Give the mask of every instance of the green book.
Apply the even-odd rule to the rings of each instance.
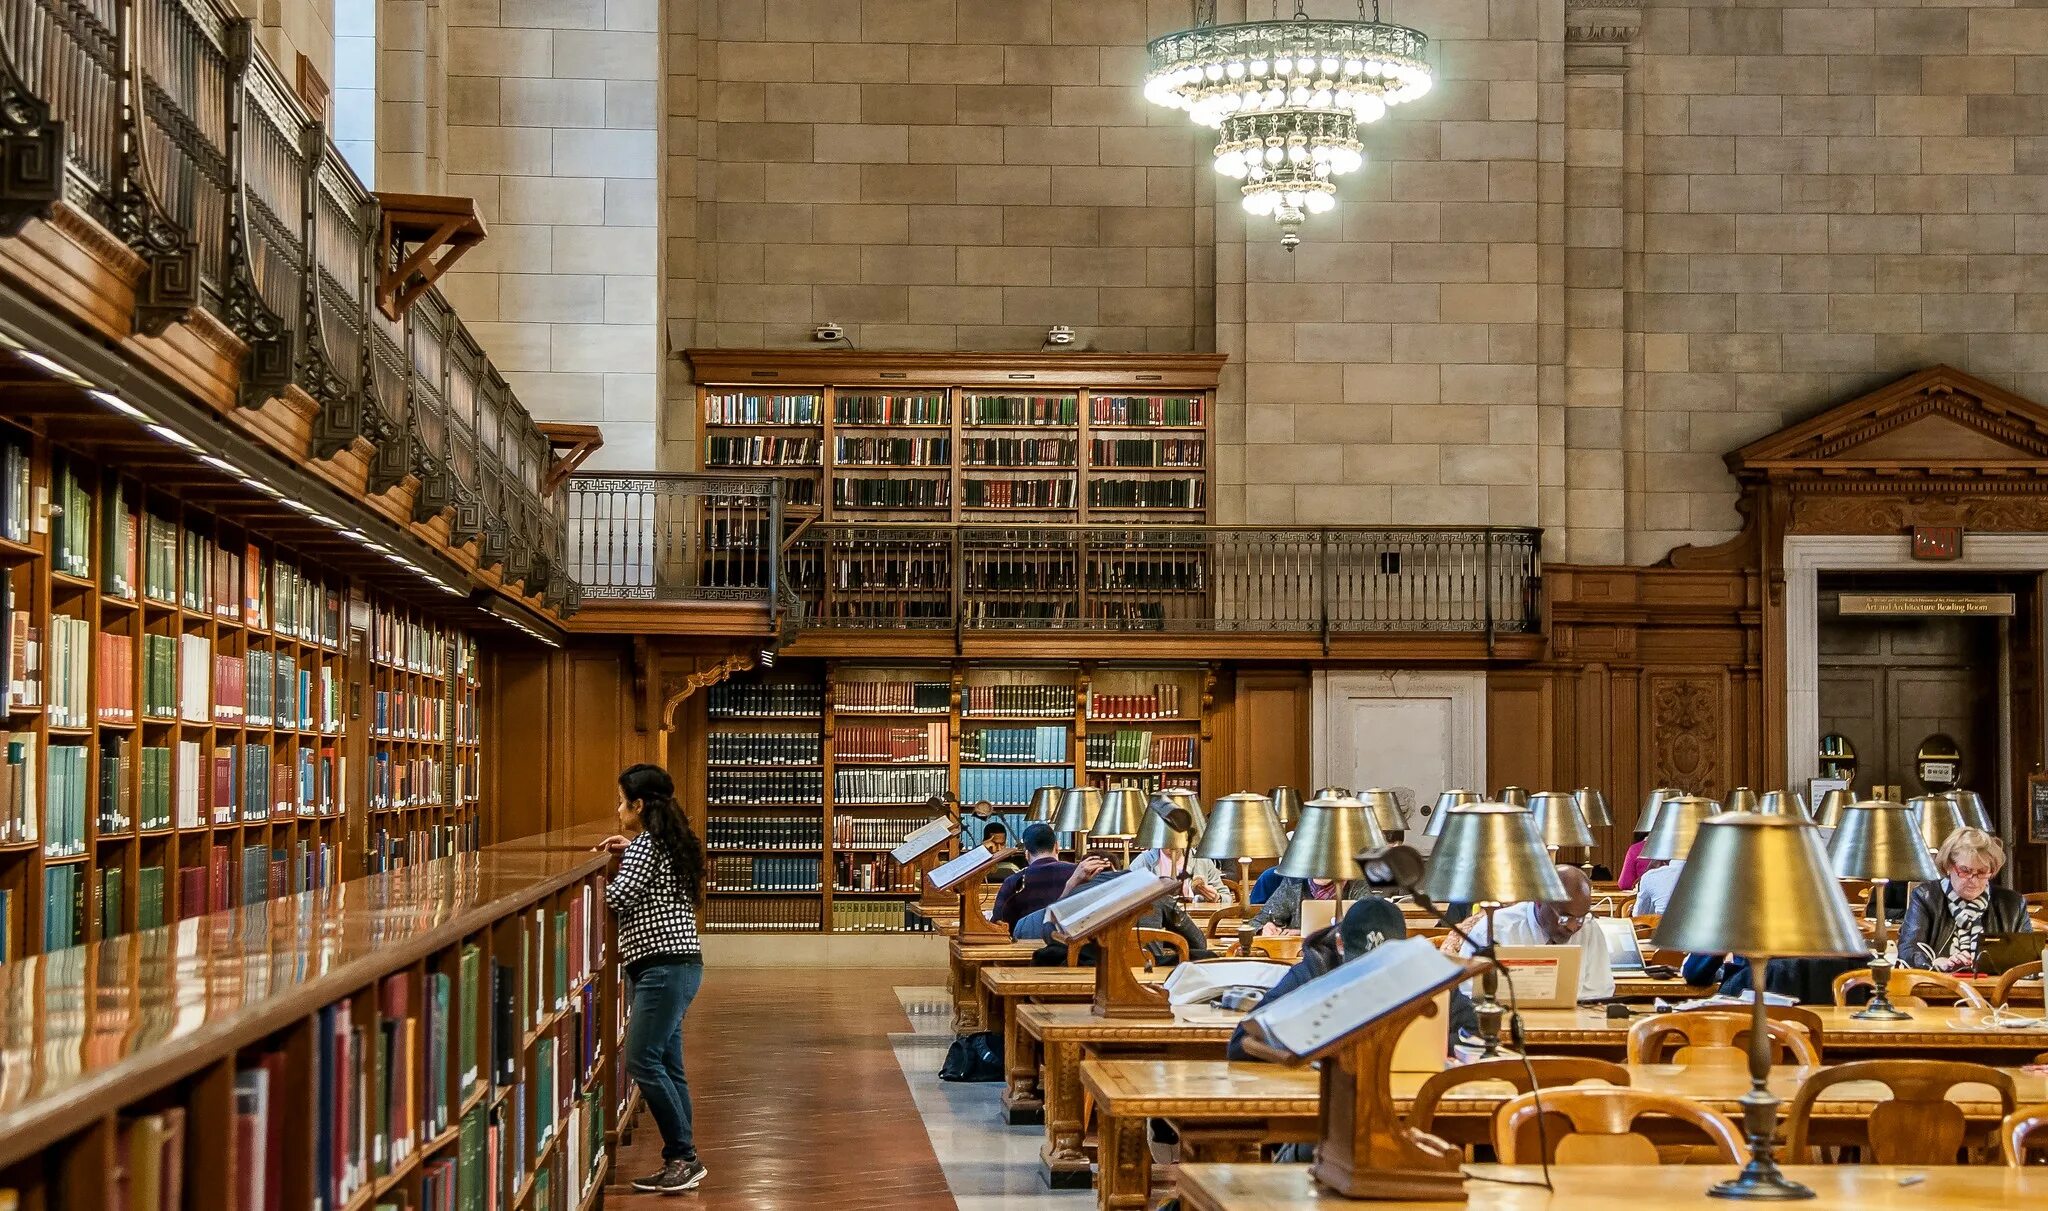
[[[164,901],[164,868],[160,866],[141,867],[138,874],[137,920],[139,929],[158,928],[165,924]]]
[[[461,1211],[483,1211],[485,1204],[485,1185],[488,1175],[485,1170],[485,1154],[487,1131],[484,1105],[479,1105],[463,1117],[458,1133],[458,1206]],[[543,1198],[533,1204],[539,1208],[547,1205]]]
[[[100,871],[100,917],[102,938],[111,938],[123,932],[124,871],[117,867]]]
[[[480,1005],[481,951],[476,945],[467,945],[462,949],[459,962],[460,982],[459,1018],[457,1023],[458,1039],[458,1066],[461,1076],[459,1087],[465,1094],[478,1083],[480,1075],[478,1038]]]

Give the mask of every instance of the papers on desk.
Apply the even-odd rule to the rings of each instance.
[[[1735,996],[1715,995],[1670,1004],[1660,997],[1655,1000],[1654,1006],[1659,1012],[1674,1011],[1683,1012],[1706,1008],[1726,1008],[1749,1010],[1753,1007],[1753,998],[1748,996]],[[1788,995],[1766,992],[1764,998],[1766,1006],[1793,1006],[1799,1003],[1797,998]]]
[[[1176,966],[1164,983],[1171,1005],[1178,1006],[1206,1003],[1215,1000],[1228,988],[1249,986],[1269,989],[1281,979],[1289,969],[1287,964],[1253,960],[1220,962],[1185,963]]]
[[[1414,937],[1386,943],[1308,983],[1273,1004],[1261,1007],[1247,1018],[1247,1027],[1273,1046],[1299,1057],[1312,1057],[1360,1029],[1416,1001],[1457,983],[1471,973],[1467,965],[1444,955],[1429,939]],[[1441,1040],[1441,1018],[1437,1021]]]
[[[950,817],[939,817],[921,826],[905,836],[904,840],[890,852],[892,859],[900,865],[914,860],[946,841],[953,833],[957,827]]]

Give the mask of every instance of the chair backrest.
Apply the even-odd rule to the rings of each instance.
[[[2022,1108],[2005,1117],[1998,1131],[1998,1144],[2007,1164],[2014,1167],[2025,1166],[2027,1153],[2035,1149],[2048,1149],[2048,1104],[2039,1104]]]
[[[1696,1010],[1658,1014],[1635,1021],[1627,1035],[1627,1057],[1630,1064],[1674,1063],[1684,1065],[1747,1066],[1752,1019],[1750,1012],[1731,1010]],[[1805,1024],[1781,1019],[1767,1019],[1766,1025],[1776,1061],[1805,1066],[1819,1065],[1820,1057]]]
[[[1587,1081],[1603,1081],[1612,1086],[1625,1087],[1631,1083],[1627,1067],[1604,1060],[1577,1057],[1531,1056],[1526,1061],[1519,1059],[1484,1060],[1455,1066],[1429,1076],[1413,1098],[1408,1118],[1409,1125],[1419,1131],[1432,1132],[1438,1104],[1450,1090],[1468,1084],[1496,1081],[1511,1084],[1519,1094],[1538,1088],[1564,1087]]]
[[[1631,914],[1639,938],[1645,942],[1649,941],[1661,921],[1662,914],[1652,913],[1653,914],[1637,915]]]
[[[1549,1163],[1568,1165],[1654,1165],[1661,1162],[1657,1147],[1648,1137],[1633,1130],[1637,1118],[1647,1114],[1688,1123],[1698,1128],[1715,1148],[1719,1163],[1735,1163],[1743,1153],[1733,1122],[1701,1104],[1686,1098],[1631,1089],[1587,1086],[1523,1093],[1502,1106],[1495,1119],[1494,1147],[1503,1164],[1535,1163],[1544,1142],[1550,1147]]]
[[[1175,931],[1151,928],[1140,928],[1136,931],[1139,944],[1143,946],[1155,943],[1165,944],[1175,952],[1179,962],[1187,962],[1190,957],[1190,947],[1185,937]]]
[[[2010,1115],[2015,1105],[2015,1085],[2009,1073],[1976,1063],[1919,1059],[1881,1059],[1842,1063],[1822,1069],[1809,1076],[1790,1102],[1785,1121],[1789,1163],[1805,1163],[1807,1135],[1813,1108],[1821,1094],[1830,1087],[1852,1081],[1876,1081],[1886,1086],[1892,1097],[1877,1104],[1867,1121],[1868,1147],[1863,1158],[1866,1163],[1893,1165],[1954,1165],[1965,1136],[1967,1121],[1961,1109],[1946,1097],[1950,1089],[1961,1084],[1983,1084],[1999,1092],[2002,1114]]]
[[[1946,1002],[1957,1002],[1977,1008],[1988,1008],[1990,1003],[1977,989],[1953,976],[1944,973],[1903,968],[1893,968],[1887,983],[1888,992],[1895,1005],[1923,1006],[1929,1003],[1922,994],[1936,995]],[[1836,1006],[1848,1006],[1850,993],[1865,988],[1874,988],[1874,980],[1868,968],[1848,971],[1837,976],[1831,985]]]
[[[1989,998],[1993,1005],[2004,1005],[2008,1003],[2012,990],[2020,981],[2031,977],[2038,978],[2043,975],[2043,963],[2039,959],[2010,968],[1999,977]]]
[[[2048,908],[2048,892],[2036,892],[2034,893],[2024,893],[2022,897],[2024,903],[2031,907]]]

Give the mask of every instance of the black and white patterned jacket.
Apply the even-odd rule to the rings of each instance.
[[[641,833],[626,846],[619,867],[606,884],[605,899],[617,919],[619,956],[630,975],[662,962],[702,962],[695,906],[681,886],[668,856],[650,834]]]

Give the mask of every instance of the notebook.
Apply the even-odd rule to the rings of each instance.
[[[1499,946],[1495,955],[1503,970],[1499,995],[1504,1002],[1519,1010],[1576,1007],[1579,997],[1582,950],[1577,944],[1533,946]]]

